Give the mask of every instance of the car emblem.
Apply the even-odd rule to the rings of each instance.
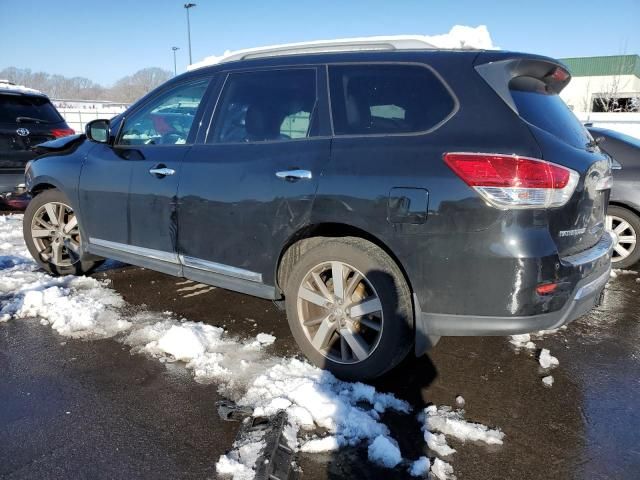
[[[16,133],[20,136],[24,137],[29,135],[30,133],[30,131],[26,128],[18,128],[16,131]]]

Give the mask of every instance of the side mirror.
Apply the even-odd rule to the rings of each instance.
[[[90,122],[86,125],[85,129],[85,133],[88,139],[91,141],[99,143],[108,143],[110,134],[110,120],[102,119],[98,119]]]

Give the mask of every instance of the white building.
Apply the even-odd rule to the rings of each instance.
[[[572,75],[572,79],[568,86],[561,92],[561,96],[574,112],[640,112],[640,55],[617,55],[615,56],[583,57],[561,59],[569,68]]]

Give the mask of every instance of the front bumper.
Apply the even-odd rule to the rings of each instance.
[[[12,192],[16,189],[19,184],[24,184],[25,180],[24,173],[12,170],[7,172],[0,170],[0,193],[7,193]]]
[[[414,294],[416,337],[416,354],[422,355],[433,342],[434,337],[447,336],[498,336],[518,334],[557,328],[579,318],[597,305],[601,294],[610,276],[611,266],[611,259],[614,243],[614,237],[607,232],[597,245],[586,251],[573,256],[564,258],[562,262],[580,272],[590,272],[587,276],[577,282],[564,306],[557,311],[527,316],[480,316],[432,313],[422,312],[416,295]]]

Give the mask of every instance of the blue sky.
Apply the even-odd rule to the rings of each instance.
[[[226,50],[279,43],[352,36],[396,34],[445,34],[455,24],[474,26],[486,24],[495,44],[505,49],[525,51],[557,57],[640,53],[640,0],[579,1],[539,0],[535,2],[503,1],[482,2],[470,0],[447,1],[425,0],[329,0],[313,1],[301,0],[257,1],[194,0],[198,5],[191,10],[192,49],[194,61]],[[98,1],[76,0],[0,0],[0,68],[14,66],[70,76],[84,76],[106,85],[143,67],[156,66],[173,70],[171,46],[178,46],[178,71],[185,70],[188,58],[185,11],[180,0],[112,0]]]

